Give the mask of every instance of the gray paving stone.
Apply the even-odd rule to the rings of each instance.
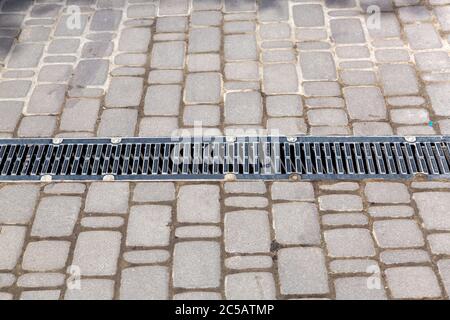
[[[48,41],[50,36],[51,28],[47,27],[39,26],[35,26],[37,27],[27,27],[22,29],[20,34],[19,41],[23,43],[26,42],[44,42]]]
[[[192,126],[199,123],[203,126],[216,126],[220,125],[221,110],[219,106],[209,105],[197,105],[193,106],[187,106],[184,108],[183,119],[184,124],[188,126]]]
[[[72,37],[81,36],[84,32],[86,28],[88,21],[88,15],[82,14],[79,17],[79,25],[74,27],[73,22],[73,17],[70,15],[62,15],[56,27],[54,34],[55,37]]]
[[[152,136],[158,137],[167,136],[171,136],[175,134],[178,127],[178,117],[146,117],[142,118],[139,127],[139,136],[145,137]]]
[[[427,239],[430,245],[431,250],[433,254],[435,254],[450,255],[450,234],[448,233],[436,233],[428,236]]]
[[[334,283],[336,292],[336,299],[339,300],[385,300],[387,299],[384,287],[376,288],[370,288],[369,286],[371,279],[366,277],[353,277],[351,278],[342,278],[336,279]]]
[[[126,240],[126,246],[165,246],[169,245],[170,239],[170,227],[172,211],[170,206],[165,206],[148,205],[144,206],[135,206],[131,207]]]
[[[259,76],[259,67],[257,62],[235,62],[233,63],[227,63],[225,66],[225,76],[227,80],[242,80],[240,81],[253,80],[258,81],[260,77]]]
[[[134,107],[139,105],[140,103],[143,91],[143,79],[135,77],[113,77],[111,81],[110,85],[105,98],[105,107]]]
[[[133,201],[138,202],[156,202],[171,201],[175,199],[175,187],[173,183],[167,182],[151,182],[147,183],[138,183],[134,189],[133,196]]]
[[[375,51],[375,56],[378,62],[382,63],[399,62],[407,62],[411,59],[410,58],[408,51],[401,49],[380,49]]]
[[[28,185],[12,185],[8,186],[5,186],[0,189],[0,224],[27,224],[30,220],[33,214],[34,208],[39,195],[39,190],[38,186]]]
[[[272,135],[284,135],[288,136],[293,135],[305,135],[307,132],[307,128],[304,119],[300,118],[269,118],[267,121],[266,127]]]
[[[269,256],[256,256],[235,256],[225,259],[225,266],[229,269],[238,270],[242,270],[254,268],[264,269],[271,268],[273,264],[273,259]]]
[[[395,123],[404,124],[428,124],[430,120],[428,112],[426,109],[408,108],[402,109],[392,109],[390,112],[391,121]]]
[[[228,275],[225,278],[225,295],[227,300],[243,300],[247,299],[256,300],[271,300],[275,299],[276,295],[275,282],[272,274],[268,272],[249,272],[247,273],[240,273]]]
[[[143,267],[139,267],[127,268],[122,271],[120,290],[120,300],[159,300],[168,299],[168,290],[169,275],[167,267],[159,266],[145,266]]]
[[[224,52],[226,61],[235,60],[257,60],[257,47],[255,35],[247,34],[244,35],[229,35],[225,36],[224,43]]]
[[[72,233],[80,212],[81,206],[81,198],[73,196],[53,196],[51,197],[46,197],[41,200],[37,208],[36,214],[31,232],[31,236],[44,237],[57,237],[70,236]]]
[[[53,82],[55,83],[68,82],[72,74],[73,67],[70,65],[66,65],[60,64],[62,65],[49,65],[43,66],[40,70],[38,77],[38,81],[43,82]]]
[[[250,33],[255,32],[256,26],[255,22],[251,21],[232,21],[228,22],[225,22],[223,28],[225,34],[244,33]]]
[[[214,226],[187,226],[183,227],[178,227],[175,231],[175,237],[182,238],[217,238],[221,236],[222,234],[220,227]]]
[[[76,288],[67,288],[64,297],[65,300],[112,300],[114,295],[114,281],[106,279],[80,279],[80,289]]]
[[[176,294],[173,296],[173,300],[203,300],[201,301],[208,300],[221,300],[222,298],[221,294],[216,292],[212,292],[208,291],[209,292],[194,291],[190,291],[192,292],[185,292]]]
[[[428,252],[423,250],[415,249],[398,249],[394,250],[385,250],[380,253],[380,259],[384,264],[389,265],[395,265],[409,263],[425,263],[430,262],[430,258]]]
[[[61,5],[55,4],[50,4],[52,3],[47,4],[43,3],[45,4],[34,4],[31,9],[30,16],[34,18],[53,18],[57,17],[61,9]]]
[[[334,195],[324,195],[319,197],[319,206],[320,210],[329,211],[361,211],[363,208],[361,197],[356,195],[340,194],[336,194]]]
[[[264,208],[268,206],[268,201],[266,198],[262,197],[253,197],[243,196],[239,197],[235,196],[237,197],[227,197],[224,202],[225,206],[231,207],[252,208]]]
[[[415,74],[415,70],[410,65],[392,64],[384,64],[379,67],[384,93],[386,96],[399,95],[418,94],[419,90],[418,82]]]
[[[228,93],[225,97],[225,107],[224,111],[225,117],[225,123],[242,124],[257,124],[261,123],[263,114],[261,93],[257,92],[237,92],[235,93]]]
[[[26,227],[12,226],[2,226],[0,229],[0,270],[12,270],[16,265],[21,255],[25,239]]]
[[[100,107],[100,100],[94,99],[68,99],[65,104],[61,118],[60,125],[60,129],[64,131],[84,131],[93,132],[96,124]]]
[[[369,202],[376,203],[410,203],[410,196],[407,188],[405,184],[400,183],[380,182],[367,182],[365,189],[365,193],[367,198]]]
[[[350,118],[354,119],[363,120],[378,120],[386,118],[386,109],[382,93],[377,87],[348,87],[344,89],[344,95],[349,113]]]
[[[65,275],[61,273],[27,273],[20,276],[17,281],[17,286],[20,287],[32,288],[47,287],[59,287],[64,283]]]
[[[340,96],[341,94],[341,90],[340,86],[338,82],[337,82],[316,81],[318,82],[304,82],[303,85],[305,91],[305,95],[308,96],[317,96],[321,97],[334,96]]]
[[[124,224],[124,220],[122,217],[112,216],[109,216],[105,217],[84,217],[80,222],[80,224],[84,227],[94,229],[112,229],[120,227]]]
[[[184,65],[185,54],[186,46],[184,42],[178,41],[174,41],[172,42],[167,42],[155,43],[152,50],[151,63],[152,68],[163,69],[182,69]]]
[[[80,268],[81,275],[88,276],[93,276],[114,275],[116,272],[118,259],[120,251],[121,236],[120,232],[108,231],[90,231],[86,232],[82,232],[79,234],[75,248],[72,265]]]
[[[72,79],[72,86],[78,86],[83,87],[93,85],[103,85],[107,78],[109,63],[107,60],[97,59],[90,60],[84,60],[80,61],[74,71]]]
[[[322,125],[337,126],[342,125],[344,126],[348,124],[348,119],[346,114],[343,110],[335,109],[314,109],[307,112],[309,124],[314,125]]]
[[[70,243],[69,241],[40,241],[28,243],[24,253],[22,264],[22,269],[30,271],[55,271],[64,268],[69,253]]]
[[[336,97],[320,97],[316,98],[308,98],[306,101],[306,106],[310,108],[321,108],[319,107],[326,108],[344,108],[345,104],[344,99]]]
[[[414,193],[413,198],[415,201],[419,210],[419,213],[423,220],[426,229],[439,230],[450,230],[450,219],[447,213],[447,208],[450,200],[449,193],[443,192],[423,192],[419,193]]]
[[[38,114],[56,114],[60,113],[65,99],[66,86],[58,84],[44,84],[36,86],[31,96],[30,101],[27,108],[27,113]]]
[[[135,133],[135,129],[138,115],[137,110],[127,109],[111,109],[103,111],[97,133],[97,136],[102,137],[117,137],[124,136],[122,137],[133,136]]]
[[[389,286],[391,293],[394,298],[407,298],[411,299],[428,298],[436,298],[441,296],[441,290],[438,284],[436,276],[430,267],[399,267],[397,268],[390,268],[385,271],[388,286]]]
[[[369,33],[372,38],[387,38],[400,37],[401,33],[400,32],[400,24],[396,17],[395,13],[386,12],[380,15],[380,19],[379,26],[374,27],[370,27],[370,24],[368,24],[368,29]]]
[[[20,123],[17,134],[20,137],[49,137],[53,135],[56,128],[56,118],[53,116],[28,116],[24,117]]]
[[[153,250],[138,250],[125,252],[123,255],[124,260],[130,263],[135,264],[159,263],[164,263],[170,258],[170,254],[167,250],[155,249]]]
[[[285,0],[277,1],[275,6],[271,0],[263,0],[259,2],[258,12],[258,16],[259,20],[264,22],[271,21],[283,21],[289,19],[289,3]]]
[[[336,48],[336,53],[338,57],[343,59],[364,58],[368,58],[370,57],[370,53],[368,49],[364,46],[339,46],[337,47]]]
[[[180,70],[154,70],[149,72],[148,83],[153,84],[164,84],[181,83],[183,80],[183,72]]]
[[[412,207],[406,206],[400,206],[396,205],[398,206],[373,206],[369,207],[368,212],[372,217],[376,217],[380,218],[385,217],[393,217],[397,218],[402,217],[411,217],[414,213],[414,211]]]
[[[0,288],[2,288],[9,287],[13,285],[16,279],[16,276],[11,273],[0,273]]]
[[[289,24],[285,23],[275,23],[271,24],[264,24],[260,25],[259,34],[262,40],[273,40],[290,39],[291,31]]]
[[[358,183],[350,182],[337,182],[339,183],[327,184],[323,184],[318,187],[322,190],[331,191],[356,191],[360,188],[359,187]]]
[[[14,48],[11,54],[11,58],[9,60],[8,65],[7,63],[8,68],[33,68],[37,66],[43,54],[44,46],[43,44],[34,44],[18,43]]]
[[[443,71],[450,68],[450,58],[448,53],[444,51],[437,51],[433,52],[427,52],[417,53],[414,55],[416,63],[420,71]]]
[[[145,54],[133,53],[123,53],[117,55],[114,60],[114,63],[118,65],[135,66],[142,66],[146,65],[147,61],[147,55]],[[152,63],[152,67],[154,67],[153,62]],[[154,51],[152,51],[152,55]]]
[[[445,116],[449,116],[450,112],[448,109],[448,105],[450,102],[450,84],[446,83],[433,83],[426,86],[426,90],[430,98],[431,105],[436,115]]]
[[[433,49],[443,47],[439,36],[432,24],[428,23],[423,23],[421,24],[416,24],[406,25],[404,28],[405,33],[411,48],[414,50],[429,49]]]
[[[372,273],[371,270],[375,267],[379,267],[377,261],[370,259],[335,259],[329,263],[331,273],[338,274],[343,274],[366,273]]]
[[[157,116],[166,115],[168,116],[173,115],[178,115],[179,113],[181,98],[181,85],[155,85],[148,87],[145,99],[144,113],[147,115],[159,115]]]
[[[22,291],[21,295],[20,296],[20,300],[58,300],[60,296],[60,290],[38,290],[36,291],[29,290],[25,291]]]
[[[344,70],[340,72],[340,76],[342,80],[345,85],[353,86],[364,85],[375,85],[377,81],[377,79],[375,73],[371,71],[353,70]]]
[[[189,45],[188,50],[190,53],[194,53],[215,52],[219,51],[221,44],[221,33],[219,28],[211,27],[206,28],[195,28],[190,30],[189,35]]]
[[[221,99],[221,84],[222,82],[220,73],[195,73],[193,74],[189,74],[186,79],[186,83],[184,93],[184,99],[186,103],[219,103]]]
[[[222,22],[222,13],[217,11],[195,11],[197,12],[192,12],[191,17],[191,24],[194,26],[221,26]]]
[[[119,50],[129,52],[147,52],[150,43],[151,33],[150,29],[142,28],[130,28],[122,30],[121,37],[119,43]]]
[[[217,10],[222,8],[222,1],[220,0],[193,0],[192,6],[194,10]]]
[[[167,17],[161,17],[157,19],[156,24],[156,31],[157,33],[161,33],[168,32],[166,33],[180,32],[184,33],[187,30],[188,26],[188,22],[186,17],[175,16],[171,17],[169,16]]]
[[[18,12],[27,11],[32,5],[32,1],[27,0],[19,1],[9,0],[5,0],[2,6],[2,11],[5,12]]]
[[[118,10],[106,9],[96,10],[91,22],[90,27],[90,31],[112,31],[117,30],[121,20],[122,16],[122,11]]]
[[[325,263],[325,258],[323,252],[320,248],[302,248],[288,248],[279,250],[277,259],[281,294],[301,294],[305,295],[310,294],[325,294],[329,292],[327,271]]]
[[[160,0],[159,11],[159,15],[176,15],[187,14],[189,9],[189,1],[185,0],[162,0],[161,2]]]
[[[192,54],[188,56],[188,72],[195,72],[216,71],[220,71],[221,67],[220,56],[217,54],[206,53],[208,54]]]
[[[175,287],[190,288],[217,288],[220,284],[221,269],[220,260],[220,248],[219,243],[210,241],[191,241],[187,242],[180,242],[175,245],[173,261],[173,284]]]
[[[322,6],[318,4],[305,4],[303,5],[297,5],[293,7],[293,18],[294,22],[297,27],[319,27],[324,25],[324,15]]]
[[[435,7],[433,10],[436,15],[441,27],[442,31],[446,32],[450,31],[450,6],[443,6],[441,7]]]
[[[392,12],[393,10],[393,5],[392,0],[360,0],[360,5],[364,11],[368,11],[366,10],[372,5],[376,5],[379,7],[381,12]]]
[[[450,259],[441,259],[443,260],[439,260],[437,263],[442,280],[443,284],[448,295],[450,291]]]
[[[294,64],[271,64],[269,65],[265,65],[263,69],[264,80],[263,84],[264,92],[268,94],[297,93],[299,91],[298,84],[298,78],[296,69]]]
[[[314,201],[315,197],[314,198],[314,193],[313,184],[306,182],[274,182],[271,187],[271,195],[273,200],[278,200],[301,201]]]
[[[179,222],[201,223],[217,223],[220,221],[219,188],[215,185],[186,185],[180,187],[178,194],[177,209],[177,218]]]
[[[303,112],[303,104],[300,96],[296,95],[278,95],[274,96],[266,96],[266,109],[269,116],[281,117],[282,116],[301,116]]]
[[[299,55],[299,59],[302,72],[302,77],[306,80],[336,80],[337,78],[336,67],[333,58],[331,54],[327,52],[301,52]]]
[[[363,214],[357,213],[334,213],[330,214],[322,215],[322,224],[330,226],[347,226],[345,225],[354,226],[364,226],[368,225],[368,221],[367,217]]]
[[[304,203],[286,203],[282,204],[272,204],[273,223],[275,231],[275,238],[278,243],[288,245],[319,245],[321,239],[320,232],[319,217],[317,209],[314,204]]]
[[[262,182],[256,182],[250,181],[252,182],[228,182],[224,184],[224,189],[226,193],[237,194],[262,194],[266,193],[266,187],[264,183]]]
[[[84,211],[90,213],[109,213],[126,214],[128,211],[129,185],[128,183],[117,182],[113,183],[107,183],[97,182],[91,184],[86,199],[85,207]]]
[[[348,44],[363,43],[365,42],[365,38],[361,23],[358,19],[348,18],[350,19],[334,19],[330,21],[330,25],[332,36],[334,40],[337,44]]]
[[[373,225],[373,230],[375,239],[380,247],[385,248],[395,248],[416,247],[420,247],[425,244],[422,233],[419,228],[416,222],[411,220],[406,220],[391,220],[375,221]]]
[[[400,20],[404,23],[414,23],[418,21],[428,21],[432,18],[430,13],[425,6],[405,6],[407,7],[403,7],[398,10]]]
[[[225,0],[224,6],[225,12],[232,12],[251,11],[255,11],[256,7],[256,5],[255,0]]]
[[[127,17],[130,18],[138,18],[143,19],[141,18],[146,18],[146,19],[155,17],[156,13],[156,9],[155,5],[151,4],[147,5],[148,4],[144,4],[140,5],[133,5],[128,7],[127,13]]]
[[[230,212],[225,214],[225,225],[224,229],[225,247],[225,251],[232,253],[252,253],[269,252],[270,248],[270,229],[267,211],[247,210]]]
[[[360,257],[375,256],[375,251],[374,244],[370,233],[367,229],[357,228],[346,228],[344,229],[338,229],[326,230],[324,233],[324,237],[328,251],[328,254],[333,257]]]

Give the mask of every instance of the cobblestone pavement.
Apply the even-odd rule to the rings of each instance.
[[[160,136],[190,132],[198,121],[209,134],[223,134],[237,130],[276,129],[285,134],[336,135],[391,135],[450,134],[450,0],[259,0],[0,0],[0,137],[107,136]],[[335,299],[450,298],[450,182],[362,182],[317,182],[115,183],[0,184],[0,299],[213,299],[330,298]]]

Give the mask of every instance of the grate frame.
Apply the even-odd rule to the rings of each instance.
[[[331,136],[296,136],[292,137],[256,136],[234,137],[216,136],[218,137],[151,137],[114,138],[22,139],[0,139],[0,182],[29,181],[153,181],[176,180],[225,180],[231,178],[239,180],[285,180],[294,176],[302,180],[315,180],[410,179],[417,175],[423,175],[430,179],[450,179],[450,136],[430,136],[408,137],[393,136],[377,137]]]

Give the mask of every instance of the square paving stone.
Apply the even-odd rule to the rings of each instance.
[[[247,34],[249,35],[231,35],[225,36],[224,45],[225,57],[226,61],[235,60],[257,60],[257,48],[256,39],[254,35]]]
[[[151,182],[147,183],[138,183],[135,188],[133,194],[133,201],[138,202],[156,202],[171,201],[175,199],[175,187],[173,183],[169,182]]]
[[[81,36],[85,29],[88,22],[88,16],[83,14],[79,15],[79,24],[75,25],[73,23],[73,17],[70,15],[62,15],[56,27],[54,34],[54,36],[59,37],[72,37]]]
[[[333,257],[358,257],[375,256],[375,247],[371,236],[369,230],[360,228],[346,228],[344,229],[338,229],[328,230],[324,232],[324,236],[329,255]]]
[[[46,84],[36,86],[31,96],[29,104],[27,108],[27,113],[36,114],[56,114],[60,113],[65,99],[66,86],[57,84]]]
[[[443,116],[450,116],[450,110],[448,107],[450,104],[450,83],[433,83],[426,86],[426,90],[429,96],[431,101],[431,105],[436,115]]]
[[[369,284],[371,283],[371,279],[367,277],[354,277],[350,278],[342,278],[336,279],[334,283],[336,292],[336,300],[385,300],[387,299],[384,287],[380,284],[380,288],[369,288]]]
[[[264,80],[263,84],[264,86],[264,92],[268,94],[296,93],[299,92],[297,71],[294,64],[271,64],[264,66],[263,70]]]
[[[244,300],[248,299],[253,300],[272,300],[276,298],[275,282],[272,274],[268,272],[251,272],[243,273],[232,274],[225,277],[225,295],[228,300]]]
[[[296,95],[277,95],[273,96],[266,96],[266,106],[267,112],[269,116],[277,117],[290,116],[301,116],[303,113],[303,104],[300,96]]]
[[[354,119],[363,120],[373,120],[386,119],[387,114],[385,105],[384,98],[379,88],[375,87],[348,87],[344,89],[344,95],[347,107],[349,112],[350,118]]]
[[[51,41],[48,47],[47,51],[52,54],[66,54],[75,53],[78,49],[80,44],[80,40],[78,39],[53,39],[55,40]]]
[[[137,267],[127,268],[122,271],[120,289],[120,300],[159,300],[168,299],[169,291],[169,273],[166,266],[143,266],[141,267]]]
[[[224,111],[225,115],[225,123],[232,124],[257,124],[261,123],[262,117],[262,103],[261,94],[258,92],[238,92],[234,93],[228,93],[225,98],[225,107]]]
[[[178,41],[171,42],[166,42],[156,43],[153,45],[151,59],[151,67],[159,69],[183,69],[184,64],[186,45],[184,42]]]
[[[277,259],[280,282],[280,288],[281,294],[298,294],[302,295],[313,294],[325,294],[329,292],[328,277],[325,260],[323,252],[320,248],[302,248],[287,248],[279,250]]]
[[[169,245],[171,228],[170,227],[172,212],[171,206],[165,206],[147,205],[145,206],[133,206],[130,211],[130,215],[128,223],[126,242],[127,246],[165,246]]]
[[[302,77],[306,80],[336,80],[337,76],[336,67],[333,58],[331,54],[327,52],[301,52],[299,56],[299,60],[302,73]]]
[[[186,17],[178,16],[174,16],[172,17],[168,16],[166,17],[159,17],[156,22],[156,32],[159,33],[173,33],[178,32],[183,33],[187,30],[188,24],[187,18]]]
[[[171,116],[171,115],[175,116],[179,114],[180,105],[181,101],[181,91],[182,89],[180,85],[154,85],[148,87],[145,99],[145,103],[144,110],[145,115]]]
[[[415,221],[411,220],[383,220],[381,221],[375,221],[373,225],[373,230],[375,239],[380,247],[385,248],[394,248],[417,247],[425,245],[422,233]]]
[[[344,44],[365,43],[365,38],[364,33],[359,19],[355,19],[334,19],[330,21],[330,25],[332,36],[336,43],[340,44]]]
[[[40,202],[37,209],[31,232],[31,236],[46,237],[57,237],[70,236],[72,233],[79,214],[81,209],[81,198],[72,196],[53,196],[43,198]]]
[[[121,237],[121,232],[105,231],[91,231],[87,232],[81,232],[78,236],[74,252],[72,266],[78,266],[82,276],[100,276],[115,275],[117,268],[117,262],[120,252]]]
[[[44,44],[32,44],[18,43],[14,48],[11,54],[11,57],[7,65],[9,69],[10,68],[33,68],[37,66],[42,56],[44,48]]]
[[[19,137],[50,137],[53,135],[56,128],[56,117],[52,116],[25,116],[21,121],[18,129],[18,133],[17,133]]]
[[[96,42],[87,42],[83,47],[82,52],[81,54],[82,58],[102,58],[110,56],[113,50],[113,46],[112,43],[103,41],[100,41]]]
[[[225,213],[225,229],[224,233],[225,243],[225,250],[230,253],[250,253],[269,252],[270,248],[270,229],[267,211],[247,210],[240,211],[231,212]]]
[[[415,50],[430,49],[441,48],[442,46],[441,40],[439,35],[431,23],[423,23],[421,24],[414,24],[406,25],[404,28],[405,33],[411,48],[411,49]]]
[[[442,192],[423,192],[419,193],[414,193],[413,198],[415,201],[419,210],[419,214],[423,220],[425,229],[433,230],[450,230],[450,217],[448,214],[448,209],[450,205],[450,193]]]
[[[137,110],[129,109],[111,109],[103,111],[98,129],[97,135],[100,137],[119,137],[134,136],[137,120],[138,113]]]
[[[186,79],[186,84],[184,92],[184,99],[186,103],[219,103],[221,99],[221,90],[222,82],[220,73],[196,73],[192,74],[189,74]]]
[[[37,242],[31,242],[27,245],[22,262],[22,267],[24,270],[35,271],[50,271],[64,268],[68,257],[70,246],[70,241],[39,241]]]
[[[33,213],[39,194],[39,187],[31,185],[12,185],[8,186],[5,186],[0,189],[0,224],[27,224],[33,215]]]
[[[385,271],[387,280],[387,283],[394,298],[412,299],[429,298],[436,298],[441,296],[441,290],[438,284],[436,276],[430,267],[400,267],[396,268],[390,268]]]
[[[117,182],[113,183],[107,183],[97,182],[90,185],[86,199],[85,208],[85,212],[98,213],[105,213],[126,214],[128,211],[129,185],[128,183]]]
[[[430,245],[431,251],[435,254],[450,255],[450,233],[436,233],[428,236],[427,239]]]
[[[128,29],[124,29],[122,32],[119,43],[119,50],[127,52],[142,52],[147,53],[150,42],[151,37],[151,33],[150,29],[140,28],[130,28]]]
[[[80,288],[67,288],[65,294],[64,299],[67,300],[112,300],[114,295],[114,281],[106,279],[80,279]]]
[[[180,187],[177,199],[177,218],[179,222],[200,223],[218,223],[220,220],[220,212],[219,195],[220,191],[218,186],[214,185],[186,185]]]
[[[12,270],[16,265],[21,255],[26,233],[26,227],[12,226],[2,226],[0,229],[0,270]]]
[[[47,65],[41,68],[40,73],[39,71],[38,81],[43,82],[56,82],[54,83],[68,82],[72,74],[73,69],[71,65],[65,65],[61,64],[63,65]]]
[[[100,101],[96,99],[68,99],[64,108],[61,118],[60,129],[64,131],[84,131],[93,132],[96,124],[100,107]]]
[[[190,54],[188,57],[188,68],[189,72],[195,72],[216,71],[220,71],[221,65],[220,58],[219,54],[206,53],[208,54]]]
[[[14,80],[10,81],[4,81],[0,82],[0,98],[4,99],[17,98],[22,98],[26,96],[30,88],[32,83],[31,81],[19,80]]]
[[[190,30],[189,35],[189,46],[188,51],[191,53],[195,53],[214,52],[220,50],[221,42],[221,33],[219,28],[211,27],[209,28],[195,28]]]
[[[185,125],[190,126],[198,125],[205,126],[216,126],[220,125],[220,121],[221,111],[219,106],[211,105],[197,105],[193,106],[187,106],[184,108],[183,121]]]
[[[273,224],[275,231],[275,238],[278,243],[287,245],[300,244],[304,245],[308,244],[312,245],[314,244],[319,245],[321,239],[320,232],[319,217],[317,209],[314,204],[306,203],[285,203],[283,204],[273,204],[272,210],[273,218]]]
[[[293,18],[294,22],[297,27],[319,27],[324,25],[324,14],[322,6],[318,4],[306,4],[304,5],[297,5],[293,7]]]
[[[173,262],[173,283],[174,287],[191,288],[217,288],[220,284],[221,269],[220,258],[220,246],[218,242],[208,241],[189,241],[185,242],[179,242],[175,244]]]
[[[178,124],[178,117],[143,117],[139,125],[139,136],[144,137],[165,137],[174,135],[179,127]]]
[[[14,131],[18,123],[22,113],[23,106],[23,102],[9,101],[0,101],[0,132],[10,132]]]
[[[135,107],[140,104],[143,91],[143,84],[144,82],[142,78],[132,77],[113,77],[111,81],[110,86],[107,92],[105,99],[105,103],[106,107]]]
[[[117,30],[121,20],[122,16],[122,11],[118,10],[104,9],[106,10],[96,10],[91,22],[90,27],[90,31],[112,31]]]
[[[72,80],[72,86],[78,86],[83,87],[93,85],[103,85],[106,81],[109,68],[109,64],[108,60],[93,59],[91,60],[84,60],[80,61],[77,67],[75,68]]]

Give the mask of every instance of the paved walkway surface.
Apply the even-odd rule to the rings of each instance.
[[[0,131],[2,137],[105,136],[155,136],[190,133],[200,122],[207,134],[243,133],[262,129],[277,130],[284,134],[341,135],[450,134],[450,0],[259,0],[0,0]],[[1,184],[0,189],[0,299],[152,299],[329,298],[333,299],[450,298],[450,182],[362,182],[330,183],[320,182],[138,183]]]

